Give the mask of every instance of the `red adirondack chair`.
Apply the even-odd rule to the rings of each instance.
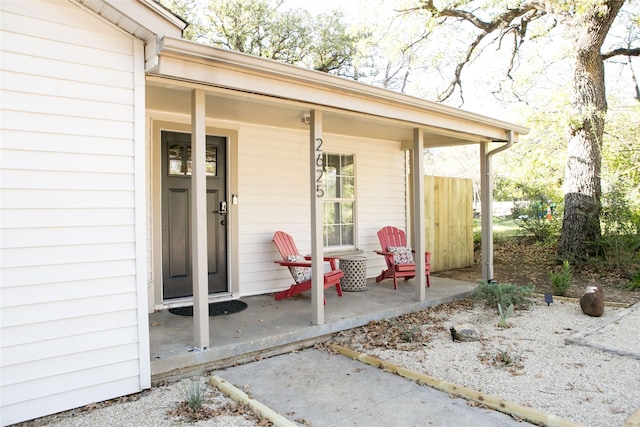
[[[416,252],[407,246],[406,236],[404,231],[392,226],[386,226],[377,232],[382,251],[374,251],[385,257],[387,269],[382,271],[380,275],[376,277],[376,283],[388,278],[393,278],[394,284],[394,289],[397,289],[397,282],[398,278],[403,278],[407,280],[416,276],[413,255]],[[430,287],[430,271],[431,267],[430,263],[431,253],[426,251],[425,256],[425,271],[427,282],[427,286]]]
[[[311,289],[311,257],[305,257],[300,255],[292,237],[288,234],[281,231],[276,231],[272,240],[282,257],[284,261],[274,261],[279,264],[288,267],[293,277],[295,282],[289,289],[276,293],[275,300],[281,300]],[[344,276],[344,272],[336,267],[336,258],[325,257],[324,260],[330,263],[331,271],[324,273],[324,288],[335,286],[338,295],[342,297],[342,290],[340,284],[340,279]]]

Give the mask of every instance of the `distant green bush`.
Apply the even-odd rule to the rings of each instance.
[[[633,279],[640,264],[640,210],[634,204],[629,201],[627,196],[618,190],[614,189],[605,196],[603,202],[601,227],[602,235],[593,243],[594,251],[597,256],[588,261],[592,264],[596,264],[599,268],[617,272],[622,276],[629,279]]]
[[[640,290],[640,270],[638,270],[633,277],[630,282],[623,284],[622,287],[627,290],[632,291],[636,291]]]

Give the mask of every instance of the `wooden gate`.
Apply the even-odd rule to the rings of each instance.
[[[425,198],[425,236],[427,250],[432,251],[432,271],[440,271],[471,266],[474,262],[473,223],[473,188],[471,179],[425,176],[424,180]]]

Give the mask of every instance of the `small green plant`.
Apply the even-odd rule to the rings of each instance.
[[[508,366],[514,365],[520,362],[520,355],[506,348],[504,348],[497,351],[495,358],[496,363],[501,365]]]
[[[516,349],[511,346],[500,348],[483,348],[483,351],[479,355],[479,359],[485,364],[500,367],[506,367],[512,375],[521,375],[524,367],[523,360],[520,353]]]
[[[554,295],[564,296],[566,292],[571,286],[572,274],[572,270],[569,261],[565,260],[563,263],[562,270],[558,273],[551,271],[549,272],[549,276]]]
[[[498,308],[500,319],[498,325],[499,327],[504,328],[508,327],[509,325],[507,320],[511,315],[512,314],[514,309],[514,305],[510,304],[507,308],[503,310],[502,306],[499,302],[498,304]]]
[[[530,284],[522,286],[512,284],[508,284],[481,282],[474,292],[474,297],[491,307],[497,308],[499,303],[503,307],[508,307],[512,305],[517,309],[523,309],[528,307],[531,303],[529,298],[534,291],[534,286]]]
[[[421,332],[419,327],[414,325],[405,325],[399,322],[394,322],[393,325],[398,332],[398,337],[401,342],[406,343],[412,343],[420,341],[421,336]]]
[[[631,281],[622,285],[623,288],[629,291],[635,291],[640,290],[640,270],[638,270]]]
[[[187,383],[183,384],[180,390],[181,396],[183,400],[189,407],[195,411],[199,410],[203,405],[207,389],[207,385],[198,380],[192,380]]]

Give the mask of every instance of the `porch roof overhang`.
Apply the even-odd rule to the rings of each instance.
[[[512,142],[517,142],[519,136],[528,133],[528,128],[444,105],[339,77],[266,59],[170,37],[163,37],[152,47],[156,50],[147,56],[147,108],[190,114],[190,90],[197,88],[204,89],[207,94],[207,114],[218,119],[262,124],[279,127],[305,129],[301,118],[315,108],[324,112],[323,132],[383,139],[407,142],[404,148],[410,149],[414,129],[423,128],[425,147],[447,146],[487,142],[508,142],[509,134],[513,135]]]

